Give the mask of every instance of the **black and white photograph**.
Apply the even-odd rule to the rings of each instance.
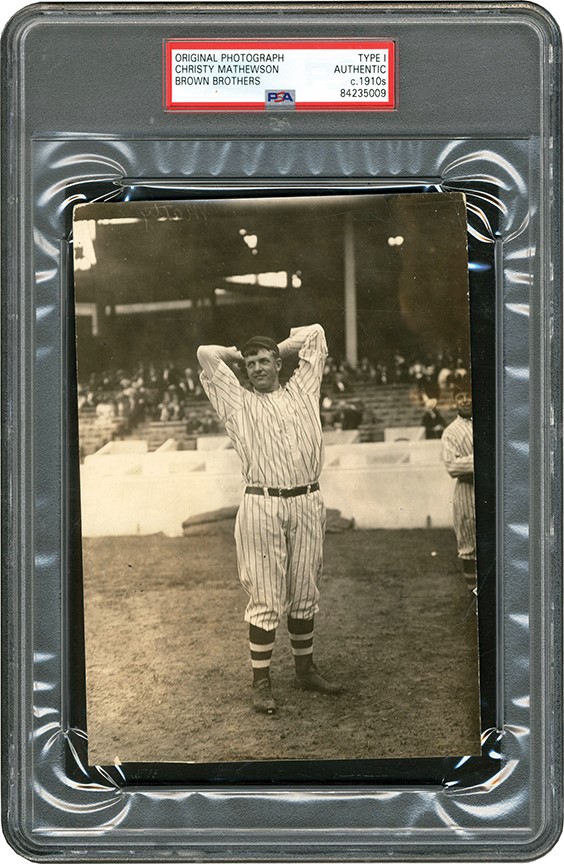
[[[467,213],[463,192],[418,191],[322,193],[309,192],[90,203],[74,207],[73,235],[88,757],[89,765],[136,763],[220,763],[283,760],[377,760],[479,755],[481,737]]]

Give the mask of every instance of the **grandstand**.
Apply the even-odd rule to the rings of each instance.
[[[103,416],[99,416],[94,409],[82,409],[79,415],[79,438],[81,459],[100,449],[109,442],[124,438],[126,434],[126,425],[122,418]]]
[[[144,419],[133,427],[121,418],[98,416],[92,409],[82,410],[79,416],[79,432],[82,457],[92,454],[111,441],[131,439],[146,441],[148,450],[154,451],[170,440],[175,440],[178,450],[196,450],[197,440],[206,434],[215,435],[224,431],[220,421],[216,417],[211,432],[206,433],[205,426],[211,414],[210,404],[204,396],[189,402],[190,425],[187,418],[166,420]],[[362,419],[358,427],[360,443],[384,441],[386,429],[421,427],[421,418],[424,406],[418,387],[408,383],[402,384],[376,385],[366,382],[355,381],[349,385],[347,400],[360,406]],[[438,406],[445,421],[450,422],[455,416],[450,391],[445,391],[439,400]],[[332,428],[331,418],[332,410],[322,411],[325,429]],[[199,425],[198,432],[194,431],[193,425]]]

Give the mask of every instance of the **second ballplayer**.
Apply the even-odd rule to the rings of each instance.
[[[468,381],[465,385],[459,385],[454,395],[454,400],[459,415],[444,431],[442,437],[442,456],[447,471],[456,481],[453,496],[453,519],[459,556],[461,560],[467,586],[470,592],[475,593],[477,584],[476,565],[476,516],[474,482],[474,458],[471,385]]]

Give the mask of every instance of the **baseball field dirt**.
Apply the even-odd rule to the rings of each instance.
[[[348,531],[327,535],[320,611],[316,619],[315,658],[321,671],[344,684],[347,692],[335,698],[294,689],[290,642],[284,625],[279,628],[272,666],[273,690],[280,710],[272,717],[255,714],[251,706],[251,677],[244,612],[245,598],[237,578],[232,523],[226,522],[211,535],[171,538],[152,536],[85,539],[83,543],[89,763],[102,765],[116,762],[218,762],[283,759],[378,759],[480,754],[480,733],[476,605],[468,597],[457,558],[454,534],[449,530]]]

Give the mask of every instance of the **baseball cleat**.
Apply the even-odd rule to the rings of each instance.
[[[271,684],[270,680],[265,678],[260,680],[253,684],[253,707],[255,711],[259,713],[272,714],[276,713],[276,704],[272,695],[271,688]]]
[[[338,695],[345,689],[341,685],[327,680],[318,672],[314,665],[306,671],[295,675],[295,686],[299,689],[318,692],[327,694]]]

